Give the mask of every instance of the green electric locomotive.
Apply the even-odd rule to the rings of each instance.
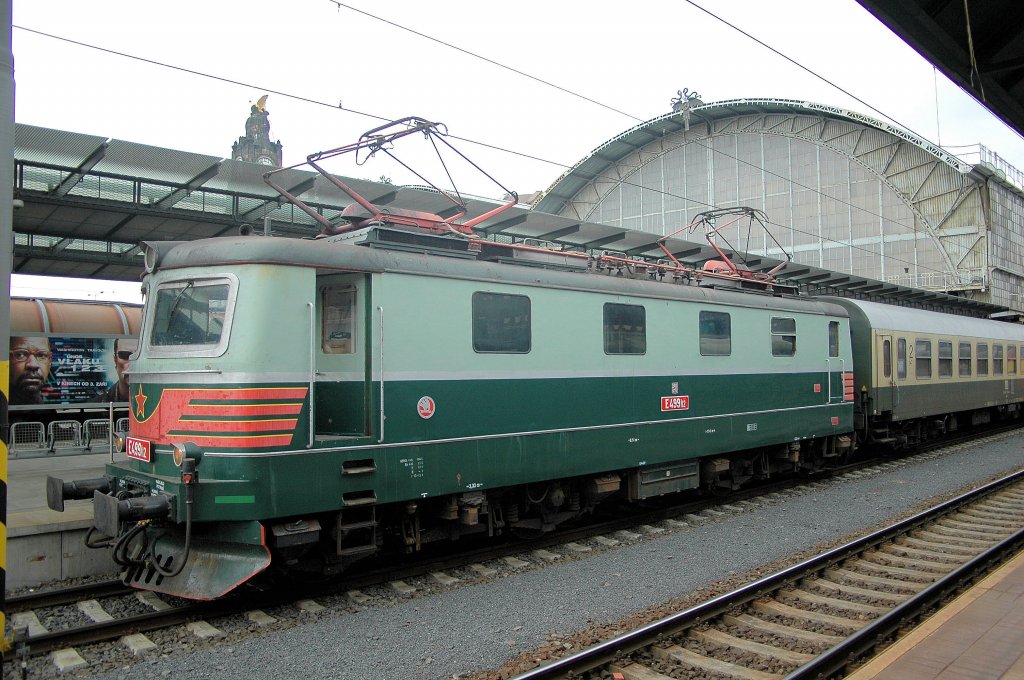
[[[96,524],[137,586],[197,599],[217,597],[276,561],[298,563],[313,556],[326,572],[392,544],[413,551],[427,541],[473,532],[542,531],[587,511],[610,493],[640,499],[704,485],[736,485],[753,476],[817,466],[850,450],[853,413],[852,359],[847,312],[834,303],[569,270],[543,269],[499,262],[487,247],[446,256],[387,247],[393,227],[375,226],[349,234],[315,240],[239,237],[147,246],[146,312],[138,353],[133,359],[128,462],[109,465],[104,479],[69,483],[51,479],[51,506],[95,492]]]
[[[377,207],[324,171],[324,176],[354,199],[339,221],[330,221],[274,183],[275,170],[267,180],[322,225],[322,238],[305,240],[251,236],[146,245],[145,308],[139,348],[131,363],[130,432],[124,443],[128,461],[109,465],[103,478],[77,481],[48,480],[48,505],[61,510],[65,499],[94,497],[95,526],[88,543],[111,549],[131,585],[190,598],[217,598],[272,565],[329,573],[384,550],[416,551],[429,542],[478,533],[543,533],[614,496],[634,501],[689,489],[737,486],[752,478],[821,467],[852,452],[855,391],[848,311],[832,302],[786,295],[768,275],[746,272],[723,256],[695,274],[676,260],[634,262],[618,256],[495,242],[477,236],[473,227],[516,202],[460,223],[464,210],[444,217]],[[357,144],[309,157],[312,166],[337,151],[386,150],[386,143],[411,132],[432,132],[434,124],[410,118],[399,133],[373,130]]]

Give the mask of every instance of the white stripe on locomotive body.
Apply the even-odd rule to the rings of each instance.
[[[475,371],[384,371],[384,382],[425,382],[491,380],[640,378],[704,378],[726,375],[804,375],[820,377],[824,370],[823,366],[810,370],[795,370],[791,367],[781,366],[768,368],[747,366],[724,366],[720,369],[705,367],[703,371],[639,370],[626,369],[599,371],[573,370],[498,370],[482,369]],[[140,372],[131,373],[134,381],[154,385],[167,385],[175,387],[221,385],[243,386],[247,384],[290,386],[307,383],[309,374],[294,372],[244,372],[222,373],[216,372],[177,374]],[[337,381],[363,381],[364,372],[319,372],[315,373],[318,380]],[[378,371],[373,379],[380,379]]]
[[[462,442],[592,431],[629,427],[674,424],[688,422],[711,421],[729,418],[754,417],[767,414],[794,413],[836,408],[840,404],[826,404],[825,403],[787,408],[773,408],[754,411],[723,413],[658,420],[637,421],[533,431],[496,433],[463,437],[383,443],[375,443],[362,445],[262,452],[243,452],[212,451],[204,453],[204,457],[251,458],[316,455],[326,453],[404,448]],[[807,437],[793,437],[790,441],[800,441]],[[160,453],[170,456],[171,452],[160,451]]]

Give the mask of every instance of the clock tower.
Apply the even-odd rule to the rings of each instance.
[[[269,113],[265,107],[267,95],[263,95],[251,108],[251,112],[245,124],[245,136],[239,137],[238,141],[232,145],[231,159],[250,162],[277,167],[282,167],[282,146],[280,141],[274,142],[270,141],[270,132]]]

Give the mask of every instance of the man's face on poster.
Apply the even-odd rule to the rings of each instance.
[[[51,368],[52,356],[48,339],[44,337],[12,337],[10,347],[10,386],[12,403],[40,403],[42,399],[41,390],[46,383]]]

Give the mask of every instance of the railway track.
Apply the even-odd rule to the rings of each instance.
[[[760,680],[838,677],[892,641],[894,637],[1024,547],[1024,471],[992,483],[915,516],[714,599],[519,676],[516,680],[620,677],[624,680],[665,680],[672,677],[729,678]]]

